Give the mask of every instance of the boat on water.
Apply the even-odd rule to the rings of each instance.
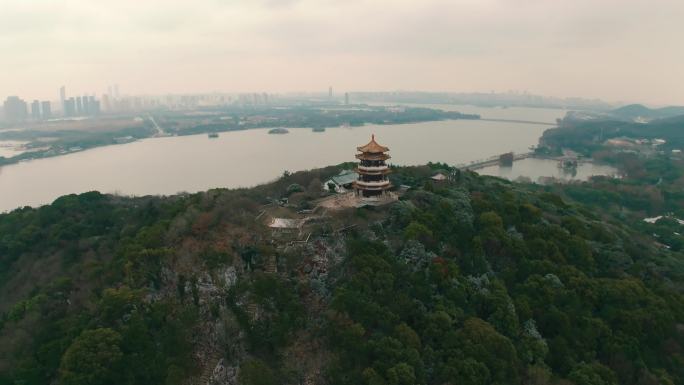
[[[285,134],[290,133],[288,132],[290,131],[285,128],[274,128],[270,130],[269,129],[268,134]]]
[[[217,133],[209,133],[208,136],[210,138],[218,138],[219,136],[219,134]]]

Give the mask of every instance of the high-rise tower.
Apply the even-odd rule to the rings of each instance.
[[[28,114],[28,110],[27,103],[23,100],[16,96],[8,96],[4,103],[4,109],[5,119],[10,122],[20,122],[26,120]]]
[[[42,101],[41,104],[41,115],[43,119],[50,119],[51,117],[51,105],[50,101]]]
[[[63,115],[67,115],[66,112],[66,97],[65,86],[62,86],[60,89],[60,98],[62,113]]]
[[[34,100],[31,104],[31,115],[32,119],[37,120],[39,120],[41,116],[40,107],[40,103],[38,100]]]

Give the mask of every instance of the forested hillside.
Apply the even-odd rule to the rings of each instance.
[[[633,104],[618,108],[609,112],[609,114],[617,118],[632,120],[635,119],[661,119],[684,115],[684,107],[678,106],[671,106],[652,109],[640,104]]]
[[[668,150],[684,148],[684,115],[674,116],[645,123],[636,123],[610,119],[578,120],[567,117],[562,120],[558,128],[546,130],[540,140],[542,146],[571,148],[582,153],[589,155],[594,151],[603,148],[606,140],[624,137],[646,139],[668,139],[661,147]]]
[[[394,168],[393,183],[412,187],[390,206],[317,212],[306,242],[280,241],[261,220],[265,205],[284,196],[290,199],[278,212],[309,210],[321,195],[320,182],[339,170],[334,168],[285,175],[275,183],[247,190],[214,190],[203,193],[163,198],[123,198],[91,193],[63,197],[47,207],[21,209],[0,216],[0,384],[172,384],[209,383],[259,385],[301,383],[391,385],[434,384],[684,384],[684,268],[684,254],[661,244],[632,221],[620,219],[611,209],[554,186],[521,185],[433,164],[424,167]],[[453,176],[450,181],[433,185],[429,178],[438,169]]]

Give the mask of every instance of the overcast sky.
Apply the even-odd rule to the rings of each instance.
[[[57,98],[59,85],[66,84],[68,93],[102,93],[109,84],[118,83],[123,93],[148,93],[325,91],[330,84],[339,92],[364,90],[489,91],[525,90],[544,95],[596,97],[611,101],[639,101],[656,104],[684,104],[684,0],[267,0],[64,0],[0,0],[0,98],[14,93],[26,98]]]

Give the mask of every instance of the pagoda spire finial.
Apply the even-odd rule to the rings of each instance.
[[[372,135],[372,140],[376,139],[375,138],[374,132]]]

